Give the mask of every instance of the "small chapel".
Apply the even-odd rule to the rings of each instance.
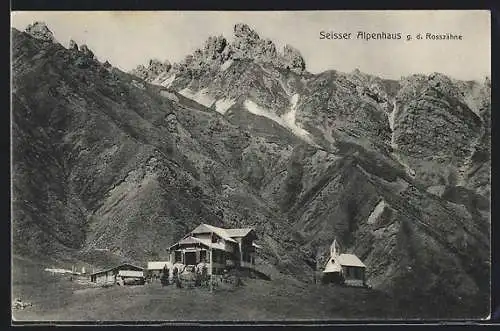
[[[366,266],[355,254],[342,254],[340,251],[340,246],[335,238],[330,248],[330,256],[323,271],[322,283],[327,284],[332,283],[343,284],[349,286],[355,286],[364,287],[366,286],[365,273]]]

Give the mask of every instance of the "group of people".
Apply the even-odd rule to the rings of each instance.
[[[181,264],[175,264],[169,268],[166,264],[163,269],[159,275],[153,274],[148,277],[148,281],[150,282],[154,280],[159,279],[163,287],[171,284],[175,284],[179,287],[182,287],[182,283],[188,283],[195,286],[204,286],[209,284],[208,266],[204,263],[201,263],[195,266],[188,266]]]

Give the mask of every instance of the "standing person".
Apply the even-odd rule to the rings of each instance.
[[[203,265],[201,271],[202,277],[202,284],[205,285],[210,285],[208,284],[209,280],[208,273],[208,269],[206,265]]]
[[[162,286],[166,286],[169,285],[169,270],[166,265],[165,265],[162,271],[161,277],[160,279]]]

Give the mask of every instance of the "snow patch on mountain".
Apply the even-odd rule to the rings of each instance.
[[[140,89],[144,90],[145,88],[144,84],[141,83],[135,80],[132,80],[131,84],[136,87]]]
[[[376,223],[376,222],[383,212],[385,207],[386,207],[386,204],[384,200],[381,200],[376,206],[372,212],[369,216],[367,222],[368,224],[372,224]]]
[[[396,101],[394,101],[393,104],[393,109],[391,113],[390,113],[388,117],[389,121],[389,124],[391,131],[394,131],[394,124],[397,108]]]
[[[221,71],[225,71],[226,70],[232,65],[233,61],[232,59],[226,61],[221,65],[220,69]]]
[[[416,174],[416,171],[410,167],[410,165],[406,162],[396,153],[391,153],[391,154],[395,159],[396,161],[402,165],[405,169],[406,174],[413,178],[415,178]]]
[[[276,122],[281,125],[284,125],[283,121],[276,115],[265,109],[258,106],[257,104],[250,100],[245,100],[244,105],[247,110],[252,113],[259,116],[263,116],[268,118]]]
[[[210,96],[207,88],[205,88],[197,92],[195,92],[188,88],[185,88],[182,90],[178,92],[185,97],[193,100],[206,107],[210,108],[215,101],[215,99]]]
[[[156,85],[161,85],[162,82],[169,77],[169,73],[164,72],[164,73],[159,74],[156,78],[151,81],[151,84]]]
[[[174,75],[172,75],[166,79],[161,82],[160,85],[166,87],[170,87],[173,81],[174,81],[176,77],[175,73]]]
[[[283,115],[279,116],[272,112],[268,110],[261,107],[254,102],[250,100],[245,100],[244,106],[249,112],[259,116],[267,117],[282,126],[290,130],[297,136],[303,139],[309,143],[313,144],[312,140],[308,131],[298,126],[295,121],[296,117],[296,105],[298,101],[299,95],[293,96],[296,100],[292,107],[290,111]]]
[[[406,162],[397,154],[398,146],[395,141],[394,127],[395,123],[395,119],[398,110],[396,101],[393,101],[393,109],[391,113],[390,113],[388,117],[389,123],[390,128],[392,132],[391,137],[391,146],[394,152],[392,154],[397,161],[398,162],[404,167],[406,172],[409,176],[413,178],[416,176],[416,172],[410,166],[407,162]]]
[[[286,126],[292,130],[296,135],[309,139],[309,135],[311,135],[306,130],[300,127],[296,124],[296,117],[297,105],[299,98],[299,94],[294,94],[291,99],[292,106],[290,111],[283,115],[282,118],[284,121]]]
[[[292,97],[291,101],[292,103],[292,109],[296,109],[297,104],[300,96],[298,95],[300,94],[295,93]]]
[[[232,99],[220,99],[216,101],[215,106],[216,111],[222,114],[225,114],[226,111],[235,104],[235,101]]]
[[[390,129],[391,129],[391,148],[392,146],[393,150],[397,150],[398,147],[395,140],[395,135],[394,131],[395,127],[395,121],[396,115],[398,110],[396,101],[393,101],[393,107],[392,111],[389,115],[388,117]]]
[[[209,93],[207,87],[201,90],[196,92],[188,88],[186,88],[178,92],[181,94],[181,95],[207,107],[210,108],[215,104],[215,110],[223,115],[231,107],[235,104],[235,100],[225,98],[217,100],[212,97]]]

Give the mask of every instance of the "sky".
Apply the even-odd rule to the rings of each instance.
[[[233,28],[236,23],[246,23],[262,37],[272,39],[280,50],[286,43],[298,49],[306,61],[307,70],[313,73],[334,69],[343,72],[349,72],[355,69],[389,79],[399,79],[410,74],[440,72],[457,79],[470,80],[481,80],[490,75],[491,60],[490,11],[418,11],[276,11],[272,12],[254,11],[250,12],[220,11],[151,11],[63,12],[12,12],[11,17],[11,26],[21,30],[34,21],[44,21],[58,41],[67,48],[70,38],[81,44],[87,44],[101,62],[107,60],[118,68],[128,71],[140,64],[146,64],[150,58],[178,62],[197,48],[201,48],[209,36],[222,35],[231,41],[233,37]],[[370,33],[401,33],[402,40],[371,40],[355,39],[359,31]],[[462,40],[415,40],[417,33],[448,34],[462,35]],[[320,39],[320,31],[329,32],[351,33],[351,40]],[[405,41],[408,34],[413,36],[413,41]]]

